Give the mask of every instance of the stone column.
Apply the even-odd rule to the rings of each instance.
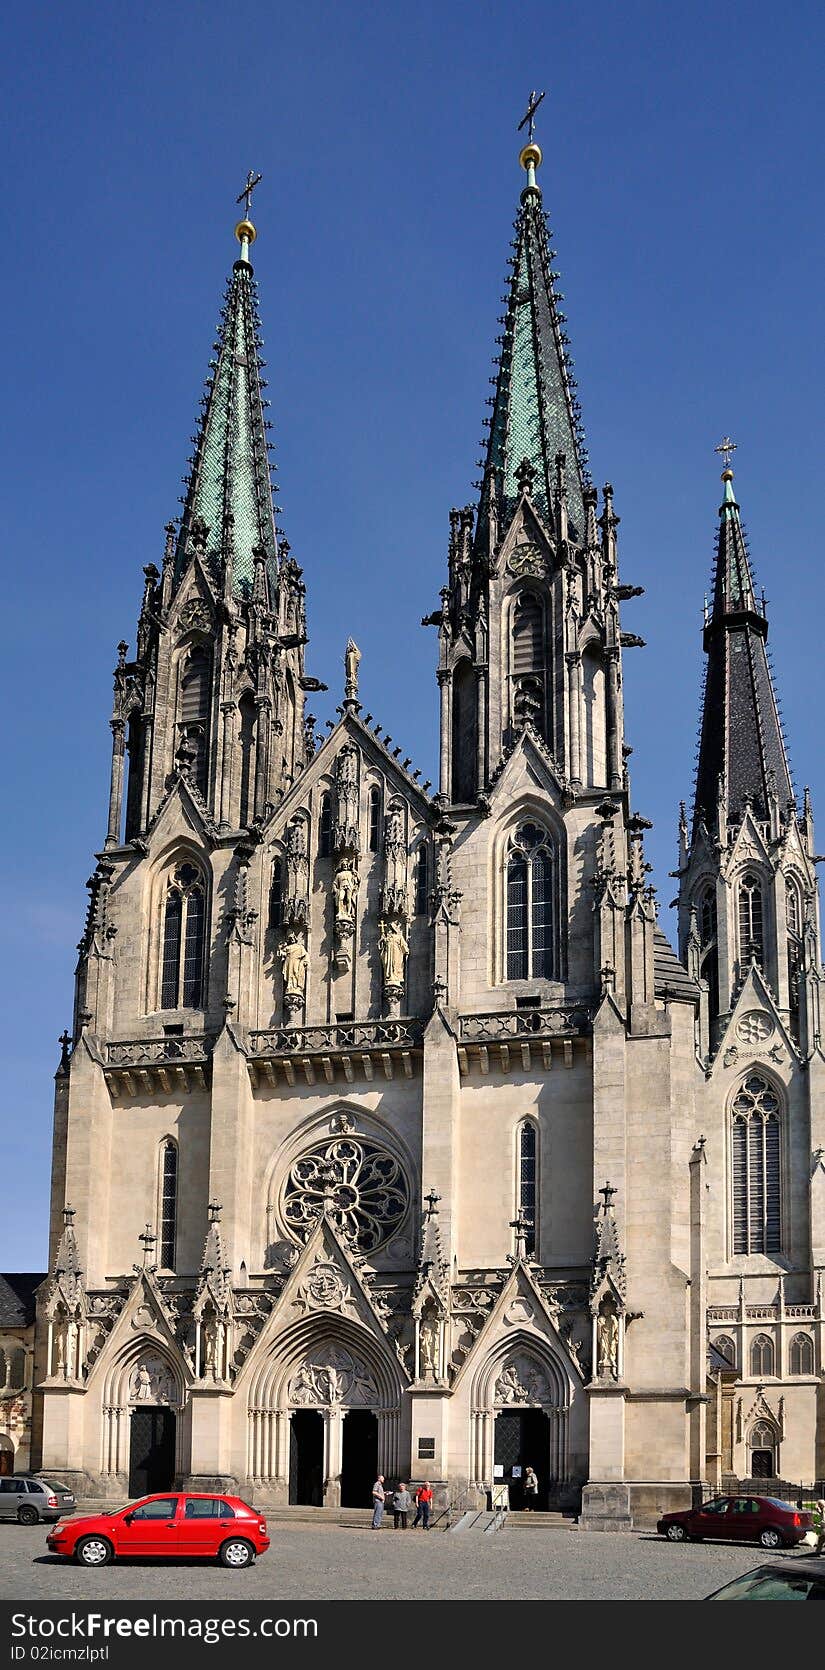
[[[623,783],[623,766],[621,750],[621,708],[619,686],[619,648],[611,648],[606,651],[607,671],[607,749],[608,785],[611,790],[621,790]]]
[[[448,801],[452,799],[451,782],[451,735],[452,713],[452,673],[450,669],[440,668],[437,674],[440,696],[440,774],[439,791]]]
[[[151,767],[154,727],[154,714],[149,712],[144,715],[142,745],[140,824],[140,833],[146,832],[151,814]]]
[[[122,719],[113,719],[110,723],[113,737],[112,750],[108,826],[105,846],[110,847],[119,845],[120,841],[124,772],[125,728]]]
[[[486,664],[476,664],[474,668],[477,683],[476,700],[476,792],[481,793],[485,786],[486,772],[487,694],[488,668]]]
[[[221,828],[229,828],[231,823],[232,763],[233,759],[232,738],[232,730],[233,716],[236,710],[234,702],[228,700],[220,705],[223,718],[222,733],[222,746],[219,817]]]
[[[581,711],[582,689],[582,658],[580,652],[574,651],[566,655],[568,674],[569,751],[569,772],[571,783],[578,784],[582,782],[581,759]]]
[[[257,719],[256,728],[257,745],[256,749],[255,794],[254,813],[256,820],[263,817],[268,797],[271,704],[269,696],[259,694],[256,698]]]

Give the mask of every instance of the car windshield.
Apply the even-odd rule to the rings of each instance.
[[[825,1600],[825,1580],[813,1575],[805,1575],[800,1573],[754,1572],[735,1580],[710,1598],[720,1600]]]

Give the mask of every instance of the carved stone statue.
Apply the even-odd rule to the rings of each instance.
[[[303,1001],[306,989],[308,962],[308,954],[302,940],[295,929],[290,929],[287,933],[285,941],[281,945],[279,953],[283,967],[284,991],[285,997]]]
[[[597,1371],[600,1378],[618,1379],[619,1322],[616,1314],[610,1310],[602,1310],[599,1315],[597,1325]]]
[[[421,1366],[424,1377],[434,1376],[436,1369],[436,1363],[438,1347],[438,1330],[434,1319],[429,1315],[422,1319],[420,1330],[420,1344]]]
[[[406,957],[409,951],[409,946],[399,922],[392,920],[388,922],[382,921],[379,941],[384,977],[385,987],[402,986],[404,982]]]
[[[408,912],[408,860],[405,836],[403,807],[397,802],[392,802],[388,808],[384,830],[384,879],[381,904],[385,914],[396,913],[405,918]]]
[[[348,638],[344,658],[345,674],[346,680],[345,699],[349,701],[357,701],[358,691],[358,670],[362,654],[352,638]]]
[[[337,756],[335,772],[335,817],[333,833],[333,848],[336,853],[350,853],[357,856],[359,848],[358,765],[358,756],[354,747],[344,747]]]
[[[285,847],[286,867],[286,882],[283,915],[284,923],[306,926],[308,917],[309,865],[307,853],[307,826],[304,818],[296,817],[291,820],[286,833]]]
[[[353,865],[347,861],[337,870],[333,883],[333,896],[336,922],[336,926],[344,922],[351,923],[355,915],[355,904],[359,882],[358,876]]]

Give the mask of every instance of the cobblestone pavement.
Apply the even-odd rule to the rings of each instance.
[[[45,1528],[0,1524],[0,1597],[7,1600],[78,1600],[236,1601],[306,1601],[326,1599],[699,1599],[767,1557],[759,1548],[703,1544],[671,1545],[653,1536],[509,1529],[496,1533],[423,1534],[319,1527],[272,1528],[272,1549],[247,1571],[234,1573],[204,1562],[131,1561],[91,1572],[50,1556],[45,1547]]]

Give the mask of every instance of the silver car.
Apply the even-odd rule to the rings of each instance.
[[[71,1509],[58,1496],[56,1492],[47,1481],[37,1478],[13,1476],[0,1478],[0,1520],[15,1520],[20,1523],[32,1525],[38,1522],[56,1522],[65,1511],[72,1511],[75,1499],[70,1497]]]

